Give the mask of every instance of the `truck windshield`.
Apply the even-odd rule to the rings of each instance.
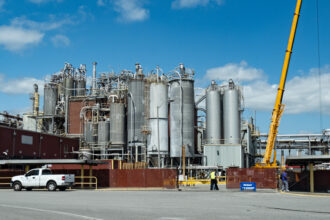
[[[42,175],[51,175],[52,174],[51,170],[42,170]]]

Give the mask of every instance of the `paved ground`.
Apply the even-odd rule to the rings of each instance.
[[[78,190],[62,192],[52,192],[36,190],[31,192],[26,191],[16,192],[9,190],[0,190],[0,219],[12,220],[13,219],[35,220],[82,219],[153,219],[166,220],[201,219],[205,220],[214,219],[287,219],[292,220],[315,219],[330,219],[330,196],[324,195],[310,195],[288,194],[278,193],[269,191],[257,192],[249,192],[227,191],[223,189],[216,192],[207,191],[206,187],[196,188],[186,188],[181,191],[171,190],[139,191],[86,191]]]

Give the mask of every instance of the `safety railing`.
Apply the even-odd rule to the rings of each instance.
[[[81,188],[84,188],[85,185],[89,185],[89,189],[90,187],[91,189],[92,185],[95,185],[95,190],[97,190],[98,182],[97,177],[93,176],[75,176],[75,179],[79,179],[82,181],[78,182],[75,181],[75,186],[79,186],[79,184]],[[85,182],[85,178],[86,179],[90,180],[87,182]]]
[[[1,185],[8,185],[9,186],[10,185],[10,181],[12,177],[0,177],[0,181],[1,181],[0,184]],[[9,182],[2,182],[1,180],[9,180]]]
[[[188,178],[187,180],[179,181],[179,185],[192,186],[202,184],[210,184],[211,180],[209,179],[198,179]],[[226,184],[226,176],[219,176],[218,181],[219,184]]]

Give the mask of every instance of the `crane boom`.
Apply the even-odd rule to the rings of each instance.
[[[272,118],[269,130],[267,142],[266,149],[262,163],[255,166],[260,167],[276,167],[276,154],[274,151],[274,163],[271,164],[270,162],[275,143],[276,138],[278,131],[279,124],[284,108],[284,104],[282,104],[283,95],[285,88],[286,79],[293,47],[295,36],[296,31],[299,18],[300,9],[301,9],[302,0],[297,0],[297,2],[293,20],[287,48],[281,75],[281,79],[279,85],[276,99],[274,108],[272,114]]]

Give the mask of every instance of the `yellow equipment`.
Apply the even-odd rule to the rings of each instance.
[[[297,27],[302,0],[297,0],[297,2],[293,20],[287,48],[284,62],[282,70],[281,78],[278,90],[274,108],[272,114],[272,119],[269,130],[267,142],[266,149],[262,163],[257,163],[255,167],[273,168],[277,167],[276,162],[276,152],[274,149],[275,142],[278,131],[279,124],[284,108],[284,104],[282,104],[283,93],[284,93],[286,79],[292,51],[296,30]],[[273,150],[274,150],[274,154],[273,163],[270,162]]]

